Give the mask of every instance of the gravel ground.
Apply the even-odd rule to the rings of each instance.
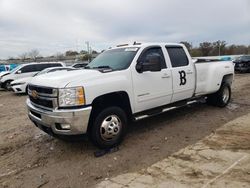
[[[101,188],[120,188],[124,187],[139,188],[163,188],[167,187],[190,188],[227,188],[250,187],[250,118],[250,113],[229,122],[216,130],[216,132],[206,137],[202,140],[193,145],[191,145],[158,162],[147,168],[137,172],[122,174],[102,182],[96,187]]]
[[[53,138],[42,132],[31,123],[27,116],[25,101],[27,96],[0,91],[0,187],[91,187],[102,181],[106,178],[110,178],[124,173],[133,172],[149,166],[167,157],[183,148],[195,143],[214,132],[218,128],[230,121],[250,112],[250,74],[241,74],[236,76],[232,92],[233,92],[232,101],[227,108],[218,108],[206,105],[201,103],[192,105],[151,118],[131,124],[127,135],[118,152],[111,153],[99,158],[95,158],[93,154],[97,149],[89,141],[66,142]]]

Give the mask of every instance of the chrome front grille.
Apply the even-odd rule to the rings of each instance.
[[[32,104],[36,106],[44,109],[51,110],[56,109],[58,106],[57,98],[58,94],[58,90],[54,88],[37,86],[33,85],[29,85],[28,93],[29,97],[30,100]]]
[[[55,97],[57,97],[58,93],[58,90],[54,88],[46,87],[37,86],[33,85],[29,85],[29,89],[30,91],[34,90],[42,96]]]

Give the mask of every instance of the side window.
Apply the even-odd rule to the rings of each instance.
[[[37,72],[41,71],[47,67],[45,65],[47,64],[36,64],[36,71],[39,71]]]
[[[171,61],[172,67],[178,67],[187,66],[189,63],[188,59],[184,50],[182,47],[169,47],[167,46],[166,48],[167,50]]]
[[[150,55],[155,54],[159,55],[161,58],[161,67],[162,69],[166,68],[166,64],[165,60],[161,47],[153,47],[148,49],[144,52],[143,53],[141,58],[142,62],[145,62],[146,61],[146,57]]]
[[[38,72],[43,70],[47,68],[54,67],[62,67],[62,65],[58,63],[52,63],[54,64],[50,63],[46,63],[48,64],[36,64],[36,71],[38,71]]]
[[[53,64],[49,64],[48,67],[62,67],[62,64],[58,63],[51,63]]]
[[[81,64],[77,64],[72,67],[77,68],[81,68],[85,66]]]
[[[37,71],[35,70],[35,66],[33,65],[27,65],[25,66],[20,69],[21,73],[26,73],[33,72]]]

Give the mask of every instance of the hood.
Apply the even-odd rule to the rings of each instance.
[[[51,73],[38,76],[34,77],[33,78],[30,83],[30,84],[35,85],[48,87],[59,88],[63,88],[67,86],[69,84],[74,82],[78,83],[78,81],[81,81],[82,84],[88,80],[92,80],[101,77],[104,73],[99,72],[98,70],[83,69],[81,70],[63,71],[59,71]],[[71,84],[72,87],[75,86]]]
[[[8,71],[4,71],[0,72],[0,77],[4,76],[8,74],[10,74],[10,72]]]
[[[29,83],[32,79],[34,77],[27,77],[23,78],[17,79],[11,82],[12,84],[15,83]]]

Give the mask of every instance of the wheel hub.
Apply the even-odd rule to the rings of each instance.
[[[6,89],[9,90],[11,89],[11,85],[10,82],[7,82],[6,85]]]
[[[229,91],[229,90],[226,86],[223,92],[222,99],[224,103],[227,103],[229,99],[229,94],[230,96]]]
[[[106,117],[103,121],[100,128],[100,134],[102,138],[103,139],[109,141],[116,138],[119,134],[121,130],[121,125],[122,127],[121,121],[118,116],[114,115],[109,115],[111,116]]]

